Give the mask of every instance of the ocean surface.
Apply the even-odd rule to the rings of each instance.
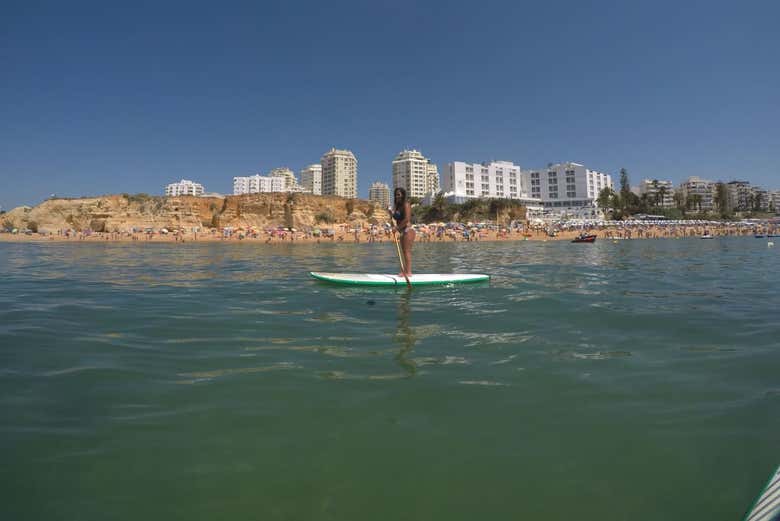
[[[483,272],[493,276],[490,284],[397,289],[336,287],[310,279],[308,271],[398,272],[394,245],[134,244],[0,243],[0,520],[138,520],[142,519],[385,520],[565,519],[592,520],[740,519],[780,460],[780,248],[768,248],[766,240],[735,238],[598,242],[592,245],[551,242],[417,244],[414,272]]]

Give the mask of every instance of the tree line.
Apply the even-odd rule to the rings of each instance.
[[[597,205],[614,219],[623,219],[636,214],[646,214],[650,213],[664,216],[671,219],[680,219],[692,214],[701,216],[703,212],[703,197],[699,194],[687,194],[680,188],[671,191],[673,206],[668,208],[664,203],[670,194],[670,190],[656,179],[651,182],[654,188],[653,193],[645,193],[640,196],[631,191],[628,171],[624,168],[620,169],[619,191],[615,192],[612,188],[606,187],[598,194]],[[734,211],[730,204],[728,190],[726,184],[720,181],[715,184],[715,190],[712,201],[713,211],[704,213],[708,217],[715,217],[723,219],[731,219],[735,217]],[[750,194],[747,203],[750,212],[760,213],[764,202],[759,194]],[[772,201],[770,201],[770,213],[775,211]]]

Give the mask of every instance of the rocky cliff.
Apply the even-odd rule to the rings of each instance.
[[[365,200],[303,194],[266,193],[237,196],[215,197],[161,197],[142,195],[114,195],[76,199],[50,199],[35,207],[20,207],[0,216],[0,226],[44,232],[53,232],[64,229],[118,232],[149,228],[158,229],[244,227],[252,226],[261,229],[280,226],[304,229],[317,226],[326,227],[330,224],[354,222],[361,224],[375,222],[375,216],[384,219],[384,212],[373,203]]]

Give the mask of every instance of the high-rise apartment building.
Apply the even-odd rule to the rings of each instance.
[[[427,181],[427,187],[426,194],[435,194],[440,192],[440,178],[438,168],[436,164],[430,163],[426,167]]]
[[[280,176],[272,177],[266,177],[258,175],[253,176],[237,177],[233,177],[233,191],[234,195],[239,195],[255,193],[285,192],[285,178]]]
[[[357,159],[351,151],[332,148],[321,157],[322,181],[322,195],[333,195],[350,198],[355,198],[357,195]]]
[[[388,185],[384,183],[378,182],[374,182],[371,186],[369,190],[369,200],[376,202],[380,204],[382,208],[387,208],[390,204],[390,189]]]
[[[400,187],[405,189],[408,196],[413,197],[421,198],[430,193],[435,193],[439,191],[439,174],[437,166],[423,156],[418,150],[402,150],[395,158],[392,163],[393,189]]]
[[[531,197],[540,199],[546,209],[573,211],[579,211],[585,209],[592,209],[598,206],[596,202],[601,191],[605,188],[613,188],[613,183],[610,175],[589,169],[579,163],[567,162],[566,163],[552,164],[545,168],[524,172],[524,176],[530,188]]]
[[[319,164],[311,164],[300,171],[300,182],[304,190],[316,195],[322,195],[322,166]]]
[[[650,203],[662,208],[674,208],[674,191],[672,182],[667,180],[649,179],[644,179],[639,186],[639,196],[646,194]]]
[[[186,179],[183,179],[176,183],[168,184],[165,189],[165,196],[176,196],[187,195],[198,196],[203,195],[204,191],[203,185]]]

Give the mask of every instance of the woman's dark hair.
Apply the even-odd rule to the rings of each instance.
[[[394,191],[394,203],[396,208],[405,204],[407,199],[407,194],[406,190],[402,187],[397,187]],[[401,198],[398,197],[399,191]]]

